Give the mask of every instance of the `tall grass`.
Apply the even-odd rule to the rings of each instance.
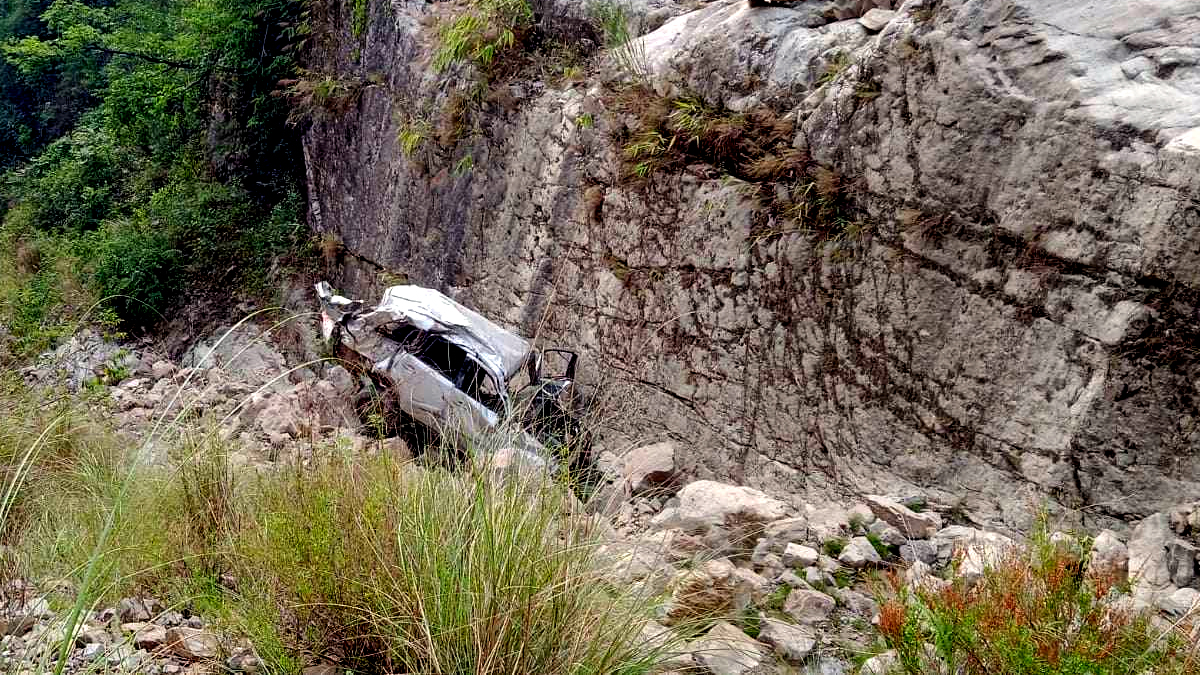
[[[609,51],[618,67],[628,75],[637,84],[648,85],[650,77],[650,68],[644,42],[637,38],[643,33],[641,20],[634,17],[630,8],[619,0],[605,0],[594,5],[590,12],[604,39],[604,45]]]
[[[253,511],[270,516],[244,533],[237,547],[257,589],[276,589],[276,603],[291,609],[298,628],[293,638],[319,653],[339,653],[361,668],[413,673],[646,673],[656,658],[654,650],[639,641],[642,606],[611,595],[600,582],[592,543],[564,517],[565,493],[553,483],[493,479],[488,472],[417,468],[384,456],[363,461],[332,462],[310,473],[268,486],[259,494]]]
[[[570,492],[558,481],[498,472],[474,462],[455,470],[419,467],[386,455],[358,456],[331,446],[316,452],[312,463],[237,474],[228,465],[230,446],[198,426],[155,441],[172,447],[167,464],[140,462],[139,452],[70,403],[44,409],[38,396],[13,382],[0,398],[0,450],[10,469],[4,538],[11,547],[16,574],[73,590],[58,601],[72,608],[67,626],[78,626],[87,608],[135,592],[153,593],[169,606],[192,608],[222,622],[229,631],[250,636],[270,673],[292,673],[318,657],[337,657],[344,665],[363,672],[458,673],[643,673],[651,670],[664,647],[642,643],[640,629],[648,617],[647,603],[601,583],[592,534],[573,526]]]

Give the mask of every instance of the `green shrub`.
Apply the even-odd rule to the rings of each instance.
[[[169,232],[124,221],[112,223],[83,239],[81,255],[90,261],[85,270],[85,276],[126,322],[144,325],[157,321],[165,308],[180,292],[184,262],[183,256]]]
[[[22,218],[37,230],[79,232],[95,229],[108,214],[118,198],[122,175],[130,163],[96,116],[90,116],[71,133],[51,144],[21,172],[10,175],[7,182],[11,183],[13,196],[27,209]]]
[[[1158,675],[1195,673],[1200,654],[1169,631],[1164,633],[1150,628],[1149,617],[1108,603],[1119,588],[1112,579],[1087,574],[1087,561],[1071,548],[1052,545],[1043,520],[1025,549],[1013,551],[972,585],[959,578],[941,590],[907,591],[896,574],[882,594],[879,627],[887,646],[897,651],[904,673],[950,672],[977,675],[994,672],[1016,675],[1095,675],[1111,673],[1154,673]],[[931,645],[942,666],[930,663],[927,645]]]
[[[876,534],[868,531],[865,535],[871,545],[880,556],[881,558],[886,559],[894,557],[899,554],[898,547],[887,544]]]
[[[827,540],[822,543],[822,548],[825,554],[835,558],[841,554],[848,542],[842,538],[836,537]]]
[[[157,230],[164,230],[188,256],[205,264],[237,252],[236,247],[243,229],[247,229],[253,212],[246,193],[236,186],[227,185],[196,177],[184,176],[170,183],[153,194],[140,216]]]

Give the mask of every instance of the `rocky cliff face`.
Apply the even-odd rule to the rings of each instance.
[[[345,244],[342,289],[366,295],[399,278],[447,290],[496,320],[583,351],[589,368],[636,397],[640,412],[612,421],[616,436],[673,438],[690,473],[810,497],[826,491],[921,493],[987,518],[1018,521],[1043,497],[1104,522],[1164,509],[1200,492],[1200,19],[1200,1],[1093,3],[1074,0],[913,0],[864,22],[853,17],[877,3],[798,2],[786,7],[749,8],[744,0],[632,6],[650,30],[632,52],[651,94],[631,102],[611,57],[597,51],[585,78],[555,77],[533,57],[517,72],[476,93],[469,72],[437,74],[430,67],[434,19],[450,5],[376,1],[357,31],[351,6],[333,14],[313,55],[313,69],[355,83],[347,109],[317,113],[305,135],[312,223]],[[695,147],[642,180],[630,175],[622,147],[646,107],[689,101],[786,134],[806,170],[789,178],[730,169]],[[580,0],[535,2],[541,32],[587,49],[599,39]],[[855,215],[817,229],[795,215],[814,189],[838,194]],[[406,154],[402,136],[423,141]]]

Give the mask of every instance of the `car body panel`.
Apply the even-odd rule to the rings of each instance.
[[[402,410],[424,426],[467,440],[498,429],[504,419],[517,418],[525,429],[513,429],[514,435],[505,442],[514,450],[548,459],[545,444],[549,438],[558,444],[567,434],[546,430],[566,417],[562,392],[571,390],[576,354],[568,350],[546,350],[567,357],[569,378],[541,378],[541,354],[527,341],[435,290],[411,285],[388,287],[377,307],[364,309],[363,302],[336,295],[326,282],[315,285],[321,304],[321,334],[340,352],[381,378]],[[518,373],[529,373],[530,383],[513,395]],[[537,419],[527,413],[533,409],[552,412]]]

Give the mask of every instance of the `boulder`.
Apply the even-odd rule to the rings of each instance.
[[[1172,580],[1168,557],[1167,545],[1174,539],[1167,515],[1160,513],[1156,513],[1139,522],[1133,531],[1127,544],[1128,558],[1128,575],[1134,586],[1134,595],[1139,603],[1153,605],[1156,597],[1171,586]]]
[[[814,590],[795,589],[790,592],[784,602],[783,612],[800,624],[816,624],[825,621],[836,606],[835,600],[828,595]]]
[[[705,532],[715,527],[726,527],[749,523],[768,523],[785,517],[790,509],[786,503],[773,498],[758,490],[706,480],[702,480],[688,484],[678,492],[679,503],[674,516],[680,528],[693,532]]]
[[[177,371],[177,367],[173,363],[166,361],[155,361],[151,367],[151,375],[156,380],[160,380],[164,378],[170,378]]]
[[[691,644],[695,662],[707,673],[714,675],[740,675],[751,672],[765,663],[769,657],[769,649],[751,638],[735,626],[727,622],[718,622],[703,638]]]
[[[899,553],[902,560],[909,563],[920,561],[928,564],[932,564],[936,562],[938,558],[937,550],[932,543],[922,540],[911,540],[899,546]]]
[[[932,538],[932,543],[938,550],[938,563],[947,565],[951,559],[957,558],[959,564],[957,570],[958,575],[970,582],[976,580],[989,568],[995,567],[1012,551],[1015,544],[1010,538],[1000,534],[962,526],[949,526],[938,531]]]
[[[894,500],[878,495],[865,495],[865,501],[875,515],[881,520],[895,527],[905,536],[912,539],[928,539],[942,527],[942,519],[938,514],[929,512],[916,512]]]
[[[789,517],[777,520],[766,525],[763,530],[763,537],[772,543],[773,551],[780,552],[790,543],[800,543],[806,541],[809,535],[808,520],[804,517]]]
[[[861,569],[882,563],[881,557],[867,537],[859,536],[851,539],[846,545],[838,557],[838,561],[845,566],[855,569]]]
[[[806,568],[815,565],[819,558],[819,552],[813,548],[794,543],[788,543],[785,548],[782,555],[782,562],[784,566],[795,568]]]
[[[775,652],[788,661],[794,663],[799,663],[808,657],[815,649],[817,641],[815,632],[811,628],[804,626],[798,626],[774,619],[765,617],[761,619],[758,640],[774,648]]]
[[[622,477],[627,494],[638,495],[654,490],[666,489],[676,477],[675,448],[671,442],[662,442],[651,445],[635,448],[625,455],[622,470]]]
[[[1098,534],[1093,541],[1089,560],[1088,573],[1094,576],[1112,579],[1115,583],[1124,583],[1128,577],[1128,566],[1129,556],[1127,548],[1112,530],[1105,529]]]
[[[1169,593],[1165,593],[1159,596],[1156,603],[1157,607],[1172,618],[1179,618],[1194,613],[1200,606],[1200,592],[1192,588],[1179,588]]]
[[[849,531],[849,515],[847,511],[839,506],[833,505],[817,508],[806,505],[805,514],[808,524],[808,536],[814,541],[824,541],[845,536]]]
[[[910,541],[923,541],[921,540],[912,540],[895,527],[881,520],[876,520],[869,528],[869,532],[875,535],[884,543],[893,546],[899,547],[904,545]]]
[[[905,587],[914,592],[925,592],[936,593],[949,586],[950,582],[935,576],[929,564],[921,561],[916,561],[904,572]]]
[[[749,603],[754,592],[754,583],[738,573],[737,568],[726,559],[710,560],[697,568],[680,573],[672,583],[673,593],[665,612],[664,624],[671,625],[694,617],[715,615],[746,607]]]

